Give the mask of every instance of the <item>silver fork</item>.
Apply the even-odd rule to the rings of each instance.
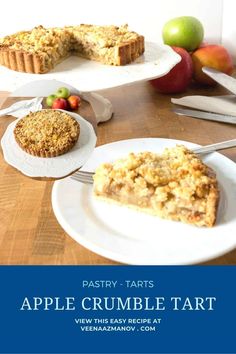
[[[70,176],[72,179],[85,184],[93,184],[93,177],[95,173],[93,172],[91,172],[79,170],[75,172],[75,173]]]
[[[197,154],[201,155],[225,149],[236,147],[236,139],[232,139],[234,140],[230,140],[201,147],[192,149],[193,152]],[[85,184],[93,184],[93,180],[94,172],[91,172],[80,170],[78,171],[77,171],[72,175],[70,177],[75,180]]]

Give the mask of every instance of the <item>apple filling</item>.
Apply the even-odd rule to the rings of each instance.
[[[149,152],[143,152],[136,154],[131,153],[126,159],[122,159],[117,161],[112,164],[103,164],[97,168],[94,178],[94,193],[96,197],[109,201],[111,201],[164,218],[193,224],[199,226],[213,226],[215,222],[219,195],[216,178],[212,170],[207,166],[194,154],[189,150],[182,146],[176,146],[178,147],[165,149],[164,153],[160,155]]]

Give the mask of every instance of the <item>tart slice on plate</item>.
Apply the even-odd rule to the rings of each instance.
[[[184,222],[198,226],[205,226],[210,227],[214,225],[216,218],[219,195],[218,185],[214,171],[202,162],[197,155],[183,146],[177,146],[173,148],[166,148],[161,155],[150,152],[130,153],[127,158],[118,160],[113,163],[106,163],[98,167],[94,176],[94,193],[97,198],[112,202],[167,219]]]

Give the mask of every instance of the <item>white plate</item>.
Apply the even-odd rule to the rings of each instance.
[[[74,56],[72,56],[65,60],[48,73],[44,74],[30,74],[17,72],[0,65],[0,90],[9,91],[14,91],[20,86],[33,81],[46,79],[48,80],[53,79],[64,82],[82,91],[87,92],[111,88],[149,79],[163,76],[169,72],[182,58],[167,45],[147,42],[146,45],[145,53],[134,62],[124,66],[114,66],[106,65]]]
[[[81,167],[89,158],[95,147],[97,138],[92,125],[79,115],[75,113],[65,111],[79,122],[80,126],[80,135],[78,140],[74,147],[68,152],[60,156],[49,158],[42,158],[33,156],[23,151],[16,142],[15,140],[13,131],[18,120],[16,120],[10,124],[8,126],[1,140],[1,144],[6,162],[22,172],[24,174],[31,177],[43,177],[60,178],[66,176]]]
[[[123,207],[96,200],[92,197],[92,186],[85,185],[68,178],[54,182],[52,194],[52,205],[57,219],[66,232],[78,242],[89,249],[105,257],[124,263],[141,265],[150,265],[165,264],[169,265],[188,264],[199,262],[218,256],[236,247],[236,216],[235,212],[236,202],[236,164],[219,153],[211,153],[203,160],[216,171],[221,190],[221,197],[217,221],[216,225],[212,228],[200,228],[182,223],[165,220]],[[133,139],[121,141],[101,146],[95,149],[91,157],[83,167],[83,169],[93,171],[101,162],[111,161],[126,155],[130,152],[148,151],[161,152],[166,146],[174,146],[181,143],[190,148],[198,145],[187,142],[168,139],[152,138],[148,139]]]

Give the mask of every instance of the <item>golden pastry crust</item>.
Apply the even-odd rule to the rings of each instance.
[[[0,63],[5,66],[13,70],[31,73],[43,73],[51,70],[59,62],[69,55],[70,45],[70,34],[66,31],[60,28],[55,28],[47,29],[42,26],[38,26],[31,31],[21,31],[9,36],[7,36],[0,41]]]
[[[67,113],[50,109],[47,109],[32,113],[19,120],[14,129],[14,135],[17,143],[24,151],[32,155],[40,157],[55,157],[64,154],[72,148],[78,140],[80,132],[80,127],[77,121]]]
[[[144,37],[134,32],[128,31],[127,25],[118,27],[114,26],[105,26],[83,25],[76,26],[70,26],[62,28],[51,28],[47,29],[42,26],[35,27],[32,31],[22,31],[4,38],[0,40],[0,64],[5,66],[13,70],[30,73],[44,73],[49,71],[53,68],[60,62],[72,54],[99,61],[105,64],[114,65],[125,65],[133,61],[144,52]]]
[[[150,152],[144,152],[136,154],[130,153],[128,158],[119,160],[111,164],[102,164],[96,171],[94,178],[94,193],[96,197],[125,205],[129,207],[168,219],[185,222],[199,226],[205,226],[210,227],[214,225],[216,218],[219,196],[219,192],[216,178],[214,172],[197,157],[194,153],[183,146],[177,146],[174,148],[166,148],[161,156]]]

